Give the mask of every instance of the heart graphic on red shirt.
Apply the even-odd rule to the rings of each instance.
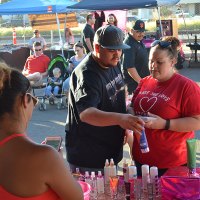
[[[157,97],[153,97],[149,98],[147,97],[143,97],[140,101],[139,103],[140,107],[143,112],[149,112],[152,107],[154,106],[157,101]]]

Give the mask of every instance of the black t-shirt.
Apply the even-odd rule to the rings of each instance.
[[[127,69],[130,68],[135,67],[137,71],[141,78],[145,78],[144,77],[149,75],[148,62],[148,54],[147,50],[141,40],[140,42],[139,42],[133,38],[129,33],[128,35],[123,42],[131,47],[130,49],[126,49],[123,51],[122,64],[122,70],[125,80],[126,83],[130,83],[134,82],[136,86],[138,85],[128,73]]]
[[[87,53],[91,52],[90,51],[87,46],[85,40],[86,38],[90,38],[91,45],[93,46],[93,44],[94,36],[95,32],[89,24],[86,24],[83,30],[82,34],[82,38],[83,44],[85,48]]]
[[[69,163],[82,167],[97,168],[104,168],[105,160],[108,159],[113,158],[116,164],[121,161],[123,153],[123,145],[124,131],[120,126],[114,125],[116,126],[97,127],[80,121],[79,114],[87,108],[93,107],[106,112],[126,113],[125,97],[124,84],[121,72],[119,66],[104,69],[93,59],[90,53],[73,72],[71,76],[71,82],[70,82],[68,114],[66,124],[66,144],[67,156]]]

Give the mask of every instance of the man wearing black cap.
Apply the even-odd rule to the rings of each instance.
[[[86,171],[94,171],[103,170],[105,160],[113,158],[116,164],[122,159],[123,151],[123,144],[125,129],[133,130],[136,132],[141,132],[143,123],[139,118],[126,113],[124,84],[119,63],[122,52],[122,49],[126,49],[130,47],[123,43],[123,32],[116,26],[109,25],[99,28],[96,32],[94,38],[94,52],[89,54],[77,67],[73,72],[71,76],[70,85],[68,107],[68,114],[66,122],[66,143],[67,157],[72,173],[78,167],[83,174]]]
[[[144,36],[145,27],[145,23],[141,20],[136,20],[135,24],[128,35],[125,39],[124,43],[130,46],[131,48],[124,51],[122,62],[122,69],[125,81],[127,85],[128,93],[132,94],[136,88],[138,84],[141,79],[142,78],[148,75],[149,75],[148,62],[148,53],[142,41],[142,40]]]

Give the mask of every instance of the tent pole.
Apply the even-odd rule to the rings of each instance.
[[[62,56],[64,56],[63,48],[63,44],[60,30],[60,24],[57,12],[56,13],[56,19],[59,33],[60,42],[59,42],[61,46]]]
[[[65,44],[65,36],[66,38],[65,33],[66,26],[67,16],[67,12],[65,16],[64,27],[64,29],[63,40]]]
[[[24,43],[24,47],[26,43],[25,39],[26,41],[26,35],[25,37],[26,32],[26,28],[25,19],[25,15],[23,15],[23,31]]]
[[[161,20],[160,11],[160,7],[157,7],[158,14],[159,18],[160,27],[159,31],[160,31],[162,38],[163,36],[162,24]]]
[[[53,46],[53,30],[51,30],[51,46]]]

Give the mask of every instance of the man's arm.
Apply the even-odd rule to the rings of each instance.
[[[87,46],[91,53],[92,51],[93,53],[93,48],[91,43],[90,38],[85,38],[85,41]]]
[[[25,76],[29,75],[28,74],[27,69],[28,61],[26,60],[24,67],[22,71],[22,74]]]
[[[43,73],[41,73],[41,74],[43,78],[47,76],[48,74],[48,70],[47,70]]]
[[[137,68],[128,68],[127,70],[129,75],[138,83],[140,82],[141,78],[136,69]]]
[[[46,49],[46,45],[43,45],[43,50],[45,50]]]
[[[22,72],[23,75],[26,76],[28,75],[28,73],[26,69],[24,68]]]
[[[44,38],[42,38],[43,40],[43,50],[45,50],[47,45],[47,44]]]
[[[90,107],[80,113],[80,117],[81,121],[95,126],[101,126],[99,127],[105,126],[109,126],[118,125],[124,129],[127,129],[132,130],[140,134],[143,129],[144,123],[139,117],[134,116],[130,114],[126,114],[111,112],[105,112],[97,109],[93,107]]]

